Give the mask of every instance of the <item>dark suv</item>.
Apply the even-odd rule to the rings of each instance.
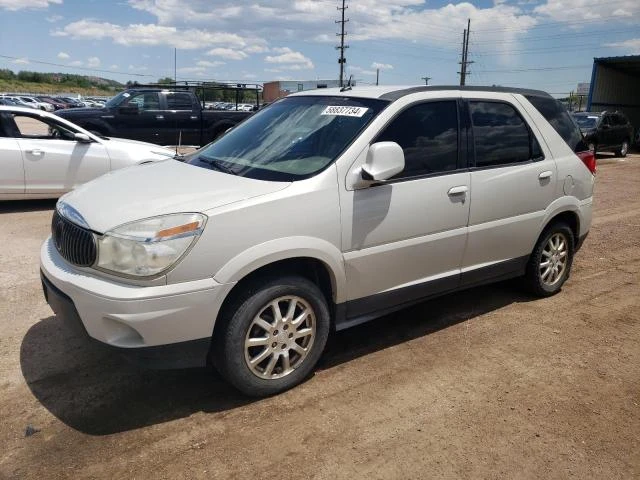
[[[618,156],[625,157],[628,152],[633,136],[633,127],[625,116],[619,112],[586,112],[574,113],[573,116],[578,124],[586,142],[591,150],[595,152],[610,151],[614,152]]]

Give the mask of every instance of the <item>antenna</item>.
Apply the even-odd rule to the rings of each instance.
[[[335,47],[336,50],[340,50],[340,57],[338,61],[340,68],[339,86],[343,88],[344,82],[344,65],[346,64],[346,60],[344,56],[344,50],[350,47],[344,43],[345,37],[348,34],[345,31],[345,24],[350,20],[348,19],[345,20],[345,10],[349,7],[345,5],[346,0],[342,0],[342,7],[337,7],[337,10],[341,10],[341,20],[336,20],[335,23],[337,24],[341,24],[341,32],[336,34],[336,36],[341,36],[340,45]]]

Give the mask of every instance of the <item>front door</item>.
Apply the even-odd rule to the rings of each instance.
[[[167,122],[164,111],[160,102],[160,96],[158,92],[142,92],[132,95],[123,102],[117,109],[115,116],[115,134],[114,136],[160,144],[164,144],[164,137],[166,133],[167,126]]]
[[[73,139],[74,132],[64,125],[58,123],[53,119],[38,117],[20,113],[13,117],[21,136],[17,139],[24,161],[25,192],[29,194],[36,193],[50,193],[61,194],[70,190],[109,171],[109,158],[105,148],[102,144],[96,142],[86,143],[79,142]]]
[[[459,271],[467,233],[470,175],[459,158],[458,110],[456,99],[415,104],[402,111],[374,141],[394,141],[402,147],[405,155],[405,170],[386,183],[351,192],[347,197],[351,208],[343,208],[343,229],[350,229],[344,254],[348,287],[347,317],[356,317],[413,301],[436,293],[457,288],[459,281]]]

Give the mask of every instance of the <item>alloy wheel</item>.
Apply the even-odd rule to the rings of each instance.
[[[543,249],[539,265],[539,273],[542,283],[548,286],[552,286],[560,281],[567,267],[568,259],[568,246],[566,237],[561,233],[555,233],[549,239]]]
[[[246,363],[252,373],[262,379],[274,379],[281,378],[290,374],[303,363],[313,346],[316,333],[316,319],[313,309],[309,303],[301,297],[292,295],[276,298],[263,307],[254,318],[247,331],[244,344],[244,354]]]

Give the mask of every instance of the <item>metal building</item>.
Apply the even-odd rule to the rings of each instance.
[[[590,87],[587,104],[587,110],[596,112],[605,110],[622,111],[629,119],[636,130],[640,129],[640,55],[629,56],[594,58]]]

